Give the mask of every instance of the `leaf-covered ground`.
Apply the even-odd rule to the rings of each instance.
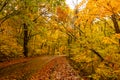
[[[39,72],[34,75],[33,76],[31,79],[32,80],[80,80],[80,78],[76,71],[70,66],[67,60],[64,56],[60,56],[62,57],[58,57],[52,60],[42,68]]]
[[[55,57],[52,56],[45,56],[41,57],[38,57],[26,60],[23,60],[22,63],[19,59],[18,62],[14,61],[13,63],[12,61],[12,65],[8,65],[3,67],[0,67],[0,80],[25,80],[29,79],[31,75],[32,75],[42,68],[43,65],[47,64],[47,62],[48,62]],[[15,62],[17,63],[14,63]]]
[[[5,66],[1,67],[0,68],[0,80],[80,80],[80,78],[76,71],[70,66],[67,60],[64,56],[44,56],[42,57],[32,58],[27,60],[23,60],[22,62],[20,61],[19,63],[19,61],[10,65]]]

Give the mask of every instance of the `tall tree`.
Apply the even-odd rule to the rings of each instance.
[[[110,17],[113,23],[114,27],[116,33],[119,34],[120,32],[120,28],[118,23],[118,19],[120,8],[119,10],[120,0],[113,0],[115,1],[109,0],[89,0],[86,7],[86,11],[89,17],[90,15],[93,21],[95,18],[99,18],[100,19],[105,17],[107,17],[105,18]],[[120,39],[119,41],[119,46],[120,44]]]

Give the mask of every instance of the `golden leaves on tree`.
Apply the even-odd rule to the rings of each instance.
[[[56,13],[57,11],[58,20],[65,22],[68,20],[68,15],[69,11],[68,8],[64,9],[60,7],[57,7]]]

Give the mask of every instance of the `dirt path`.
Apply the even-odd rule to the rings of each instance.
[[[14,59],[9,61],[1,62],[0,63],[0,68],[2,68],[15,64],[19,63],[26,62],[34,58],[20,58],[18,59]]]
[[[70,66],[67,60],[64,56],[43,56],[45,57],[40,57],[31,59],[27,61],[18,63],[4,67],[0,68],[0,80],[80,80],[80,78],[73,68]]]
[[[22,62],[20,62],[18,61],[17,63],[13,63],[11,66],[10,64],[6,66],[0,68],[0,80],[27,80],[34,74],[39,70],[46,64],[54,58],[57,56],[45,56],[41,57],[33,58],[29,60],[29,59]]]
[[[60,57],[58,57],[52,60],[42,68],[39,72],[34,75],[33,76],[31,79],[32,80],[81,80],[78,74],[69,64],[66,58],[67,57],[62,56]]]

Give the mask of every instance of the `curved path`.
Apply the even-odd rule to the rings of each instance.
[[[67,57],[62,56],[58,56],[60,57],[55,58],[52,60],[47,64],[37,73],[30,79],[32,80],[80,80],[80,78],[76,71],[70,66],[66,58]]]
[[[0,68],[0,80],[80,80],[80,78],[76,71],[70,66],[68,61],[65,56],[45,56],[41,57],[33,58],[27,61],[18,63],[4,67]]]

